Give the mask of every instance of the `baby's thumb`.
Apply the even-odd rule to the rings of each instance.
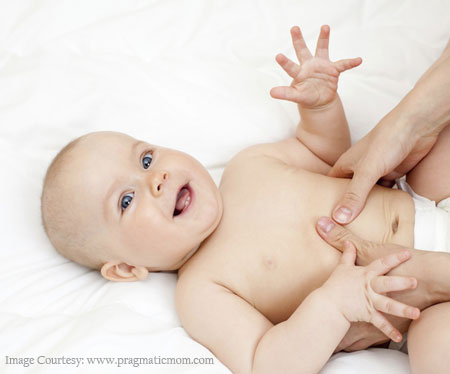
[[[343,197],[337,205],[333,213],[333,219],[340,224],[348,224],[359,215],[365,204],[368,195],[378,179],[379,178],[368,173],[361,173],[355,172],[355,173],[352,179],[349,183],[346,191]]]
[[[350,242],[345,240],[344,245],[344,250],[340,260],[340,264],[347,264],[354,265],[356,260],[356,249],[354,245]]]

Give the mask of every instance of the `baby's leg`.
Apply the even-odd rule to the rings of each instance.
[[[408,174],[406,180],[413,190],[418,194],[436,202],[436,203],[450,196],[450,124],[441,132],[436,143],[426,157],[420,161],[418,165]]]
[[[450,341],[450,301],[432,306],[423,311],[419,319],[412,322],[408,332],[408,351],[412,374],[420,374],[424,373],[431,374],[435,374],[448,373],[450,366],[450,357],[449,353]]]

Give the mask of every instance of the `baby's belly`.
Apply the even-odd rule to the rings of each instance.
[[[245,211],[245,231],[237,231],[238,216],[223,217],[222,233],[228,237],[231,233],[233,239],[224,240],[221,244],[228,242],[220,251],[214,251],[217,261],[215,277],[218,281],[251,304],[273,323],[284,321],[289,317],[308,294],[324,283],[338,263],[341,253],[322,240],[316,232],[315,223],[321,215],[330,215],[333,208],[344,191],[349,180],[333,179],[321,176],[320,184],[324,191],[334,191],[323,194],[313,194],[308,198],[306,191],[298,203],[285,196],[278,201],[278,207],[274,206],[267,200],[264,207],[264,213],[256,206]],[[364,239],[382,243],[387,242],[413,247],[414,207],[411,197],[403,192],[375,186],[371,193],[363,211],[356,220],[347,226],[352,232]],[[290,210],[285,207],[280,210],[279,205],[287,204],[290,200]],[[225,262],[228,266],[217,267]],[[268,196],[274,196],[268,191]],[[247,207],[252,203],[247,201]],[[311,197],[319,195],[317,199]]]

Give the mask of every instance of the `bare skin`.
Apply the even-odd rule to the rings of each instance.
[[[303,303],[311,292],[321,287],[336,267],[341,255],[319,238],[314,227],[321,214],[330,216],[334,208],[349,186],[350,180],[327,177],[333,164],[349,146],[349,140],[345,135],[346,122],[339,99],[333,92],[341,67],[352,68],[361,62],[355,59],[336,62],[333,67],[323,61],[328,59],[328,28],[322,27],[314,60],[309,53],[299,30],[292,28],[291,33],[301,67],[279,54],[277,61],[294,80],[290,87],[280,87],[271,91],[273,97],[298,102],[302,120],[297,129],[297,137],[276,143],[253,146],[239,154],[227,165],[219,188],[223,199],[224,213],[219,227],[201,246],[197,253],[180,270],[176,296],[178,313],[186,330],[198,341],[206,346],[235,373],[270,372],[282,361],[291,363],[287,370],[297,367],[295,359],[303,344],[312,344],[314,337],[310,335],[305,343],[291,335],[303,321],[295,318]],[[376,186],[371,190],[362,213],[346,227],[360,237],[378,243],[392,243],[412,248],[414,228],[414,203],[409,195],[401,191]],[[425,307],[439,301],[434,295],[425,295],[409,291],[410,304]],[[321,316],[324,324],[333,314],[318,308],[315,312]],[[403,332],[408,327],[399,320],[393,323]],[[280,358],[276,364],[270,359],[272,355]],[[325,83],[320,80],[328,74],[330,78]],[[408,309],[404,308],[404,317],[408,317]],[[335,334],[330,327],[328,336]]]
[[[247,367],[251,362],[257,342],[273,326],[288,319],[309,293],[325,282],[339,262],[341,253],[325,243],[316,233],[315,224],[320,215],[330,215],[334,206],[347,186],[350,180],[327,177],[328,167],[294,138],[278,143],[258,146],[248,149],[237,156],[228,164],[219,187],[224,205],[224,213],[219,227],[201,246],[197,252],[179,271],[179,281],[177,287],[178,312],[184,327],[194,338],[212,350],[217,357],[235,372],[250,372],[237,369]],[[365,238],[382,243],[390,242],[413,247],[414,207],[411,197],[403,192],[376,186],[369,196],[365,209],[350,226],[352,231]],[[207,319],[197,298],[210,300],[207,307]],[[239,316],[238,320],[230,319],[232,315]],[[242,360],[248,360],[246,366]]]
[[[341,224],[346,224],[358,215],[363,206],[368,193],[379,178],[383,179],[385,184],[391,186],[394,179],[408,174],[407,180],[409,184],[413,183],[417,189],[416,193],[426,196],[429,180],[420,176],[424,174],[423,169],[434,168],[435,164],[429,164],[435,157],[421,161],[430,151],[439,152],[434,145],[440,132],[450,124],[450,39],[441,55],[422,76],[413,88],[394,109],[390,112],[365,136],[341,156],[334,165],[329,174],[334,177],[352,177],[352,181],[332,213],[334,219]],[[445,182],[440,189],[436,189],[430,199],[438,201],[448,195]],[[446,160],[441,160],[443,165],[448,164],[448,154]],[[422,164],[419,168],[418,163]]]
[[[299,367],[298,350],[320,343],[311,353],[321,351],[321,357],[310,357],[309,372],[314,373],[323,365],[344,337],[354,319],[349,318],[353,313],[338,279],[347,280],[345,271],[337,278],[336,269],[351,265],[349,254],[343,264],[341,252],[327,244],[316,234],[315,223],[320,216],[330,215],[351,181],[327,176],[337,159],[350,145],[348,128],[341,102],[336,92],[339,73],[361,64],[360,58],[331,62],[328,58],[328,26],[321,30],[315,58],[308,52],[298,27],[290,30],[301,68],[280,54],[276,60],[294,80],[291,87],[278,87],[270,92],[274,98],[297,101],[302,118],[295,137],[274,143],[255,145],[239,153],[227,165],[218,189],[199,163],[186,154],[146,143],[118,133],[97,133],[86,138],[77,148],[80,152],[70,160],[66,194],[79,201],[73,210],[98,228],[98,239],[111,250],[101,272],[105,278],[116,281],[144,280],[150,271],[180,269],[176,297],[177,309],[184,327],[192,337],[207,347],[235,373],[272,372],[281,365],[272,357],[283,357],[287,370]],[[414,205],[410,195],[376,185],[369,195],[363,211],[347,228],[365,240],[412,247],[414,234]],[[416,309],[387,298],[377,309],[391,314],[405,318],[417,318]],[[185,213],[178,216],[173,215],[177,200],[177,192],[186,182],[190,185],[192,199]],[[436,302],[438,295],[424,293],[418,289],[409,291],[408,305],[429,306]],[[416,287],[407,278],[398,277],[392,281],[398,291]],[[380,275],[397,270],[407,258],[397,259],[379,271]],[[398,331],[387,322],[376,326],[393,339]],[[393,320],[393,324],[402,331],[404,324]],[[111,185],[113,191],[102,204]],[[366,316],[362,320],[374,323]]]
[[[421,313],[420,318],[412,322],[408,330],[408,350],[412,373],[445,373],[450,364],[447,352],[450,345],[450,332],[448,326],[450,326],[450,302],[448,302],[448,287],[450,280],[448,273],[448,266],[450,254],[446,252],[433,252],[421,250],[409,249],[414,261],[408,262],[393,270],[398,274],[414,274],[419,283],[419,288],[426,288],[420,291],[425,295],[441,295],[441,303],[428,307]],[[358,257],[357,263],[362,264],[369,263],[376,256],[382,256],[386,253],[397,253],[407,248],[393,244],[382,244],[366,241],[355,235],[344,227],[336,224],[327,217],[321,217],[318,222],[317,229],[320,236],[328,243],[340,251],[346,251],[345,243],[352,242],[357,249]],[[349,330],[335,351],[343,349],[350,351],[363,349],[373,344],[378,340],[384,341],[383,334],[372,325],[365,323],[355,323]],[[437,145],[447,143],[447,147],[450,146],[450,137],[444,131],[437,140]],[[441,155],[432,149],[427,158],[433,158]],[[436,190],[428,188],[430,194],[438,192],[441,186],[437,186]],[[404,291],[401,296],[408,297],[409,291]],[[414,262],[421,264],[420,268],[415,267]],[[426,298],[424,298],[422,306],[427,304]],[[439,161],[431,159],[428,161],[432,163]],[[425,290],[430,287],[435,291]],[[447,157],[444,152],[442,156]],[[434,169],[427,169],[428,172]],[[405,320],[408,326],[409,321]]]

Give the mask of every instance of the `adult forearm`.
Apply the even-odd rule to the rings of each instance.
[[[442,252],[422,251],[423,250],[410,249],[411,255],[410,259],[396,268],[390,271],[389,275],[411,276],[417,278],[418,284],[417,289],[403,291],[391,296],[401,302],[416,306],[422,310],[430,306],[441,302],[450,301],[450,254]]]
[[[390,271],[388,275],[411,276],[415,277],[418,281],[417,289],[388,294],[389,296],[398,301],[415,306],[422,310],[432,305],[450,300],[450,274],[449,270],[450,262],[450,253],[424,251],[420,250],[410,249],[412,255],[410,259],[396,268]],[[371,346],[387,342],[389,339],[377,329],[373,326],[367,323],[352,324],[348,332],[335,351],[346,349],[351,351],[365,349]],[[386,314],[385,316],[402,334],[408,330],[411,320]]]
[[[358,264],[364,266],[381,257],[407,249],[411,252],[410,259],[390,271],[387,275],[410,276],[418,280],[416,289],[394,292],[386,295],[403,303],[417,307],[422,310],[434,304],[450,300],[450,253],[417,250],[392,243],[380,244],[364,240],[355,235],[344,226],[337,225],[327,217],[321,217],[318,221],[316,227],[319,234],[328,244],[343,252],[345,241],[350,241],[358,247]],[[387,340],[379,331],[367,324],[353,324],[338,347],[337,351],[351,346],[352,350],[365,348],[369,346],[383,342]],[[401,333],[407,330],[410,320],[403,319],[385,315]]]
[[[425,72],[413,88],[403,99],[382,121],[386,121],[390,123],[397,123],[407,129],[408,136],[423,137],[437,134],[450,123],[450,46],[449,44],[441,57]],[[397,121],[392,121],[390,117],[394,117]]]
[[[320,296],[320,291],[316,290],[306,298],[289,319],[272,327],[261,339],[256,349],[252,367],[252,373],[276,373],[281,372],[318,373],[327,361],[350,326],[350,324],[329,301]]]
[[[298,106],[300,114],[301,120],[297,128],[296,137],[321,159],[331,165],[350,147],[351,143],[349,128],[341,101],[337,94],[335,99],[324,107],[311,109]]]

